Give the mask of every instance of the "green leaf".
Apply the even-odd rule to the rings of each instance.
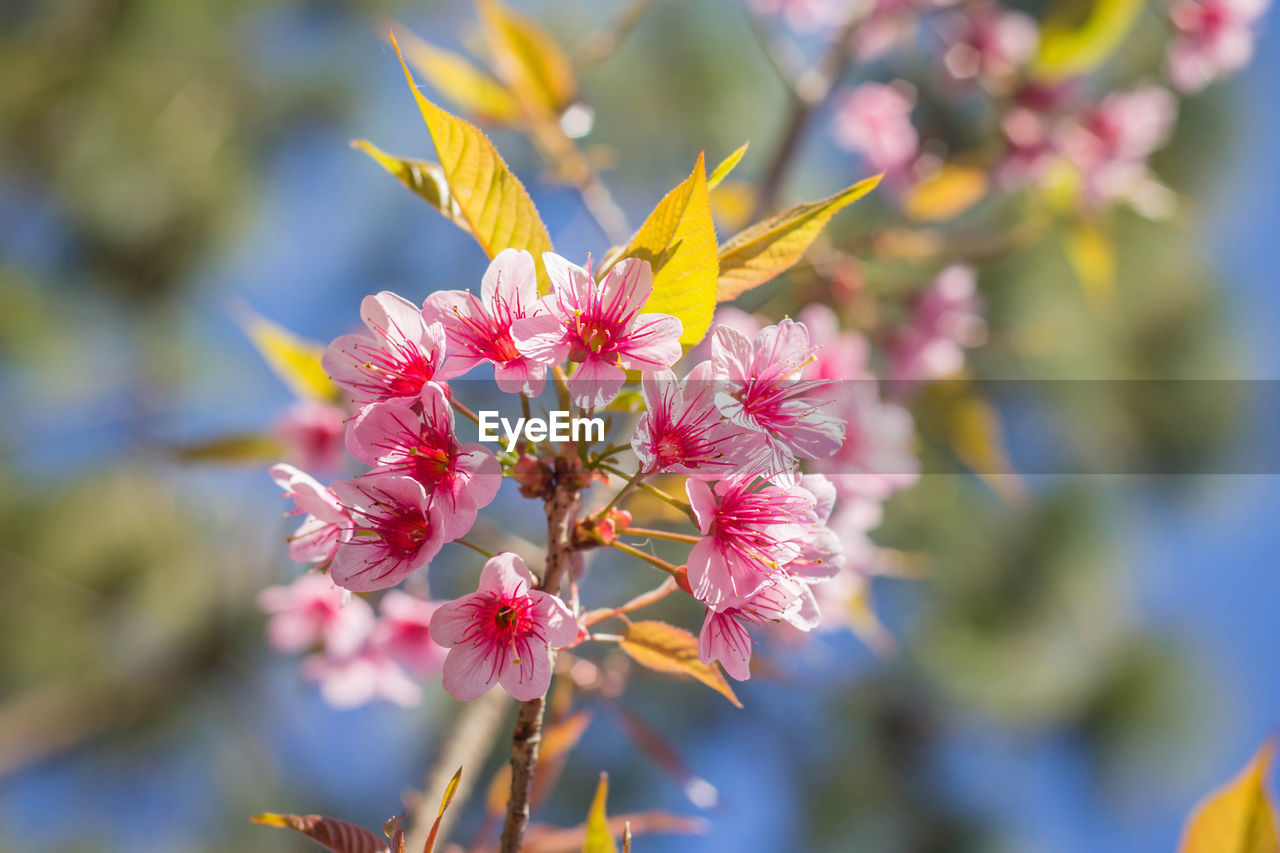
[[[483,36],[496,72],[514,94],[531,118],[557,116],[576,98],[577,84],[570,60],[543,27],[535,21],[509,9],[498,0],[475,0]]]
[[[1081,4],[1090,0],[1060,0],[1059,6],[1050,13],[1041,33],[1039,54],[1032,68],[1033,75],[1043,80],[1056,80],[1090,71],[1102,64],[1120,45],[1132,27],[1142,8],[1142,0],[1093,0],[1082,10]]]
[[[506,247],[530,251],[539,267],[541,279],[546,280],[541,261],[541,254],[552,249],[551,240],[528,193],[484,134],[473,125],[444,111],[422,95],[401,55],[402,69],[433,140],[448,187],[472,234],[491,259]],[[399,49],[393,34],[392,41],[400,57]]]
[[[505,124],[514,124],[521,119],[520,109],[512,94],[504,85],[485,71],[478,68],[463,56],[436,46],[402,29],[405,56],[410,64],[422,74],[439,93],[463,111],[483,121]]]
[[[707,187],[708,191],[714,190],[734,169],[744,156],[749,146],[749,141],[742,145],[717,165],[707,180]]]
[[[365,139],[352,141],[351,146],[364,152],[385,170],[397,178],[407,187],[430,204],[443,215],[457,226],[470,233],[470,226],[456,201],[451,194],[442,167],[430,161],[406,158],[388,154]]]
[[[304,816],[272,813],[263,813],[251,818],[252,822],[269,826],[293,829],[335,853],[387,853],[389,847],[380,837],[371,831],[351,823],[317,815]]]
[[[423,853],[433,853],[441,821],[445,812],[453,800],[460,782],[462,769],[460,766],[446,787],[437,817],[433,823],[426,842]]]
[[[285,446],[280,440],[270,435],[256,434],[239,434],[223,436],[203,441],[179,445],[173,448],[179,459],[186,462],[209,463],[250,463],[259,464],[277,461],[285,451]]]
[[[697,638],[684,629],[658,621],[640,621],[629,624],[619,645],[636,662],[649,669],[663,673],[695,678],[723,695],[737,707],[743,707],[717,665],[703,664],[699,659]]]
[[[876,176],[857,183],[825,199],[797,205],[744,230],[720,247],[720,275],[717,287],[717,300],[722,301],[731,300],[742,293],[770,280],[795,264],[825,226],[836,213],[866,195],[878,185],[881,176]]]
[[[626,246],[601,267],[599,275],[603,275],[622,258],[635,257],[649,261],[653,271],[653,291],[643,310],[673,315],[682,321],[683,331],[680,342],[690,347],[702,339],[710,326],[716,300],[716,287],[719,265],[715,233],[706,181],[704,155],[700,154],[691,175],[661,200]]]
[[[1266,778],[1270,771],[1275,752],[1275,742],[1273,737],[1263,744],[1247,766],[1233,780],[1210,794],[1195,808],[1185,827],[1179,853],[1276,853],[1280,848],[1275,805],[1266,789]]]
[[[606,809],[606,803],[608,792],[608,775],[602,772],[587,818],[584,843],[582,849],[583,853],[617,853],[617,848],[608,824]]]
[[[338,399],[338,388],[327,375],[321,365],[321,357],[325,349],[323,345],[299,337],[248,309],[241,309],[238,313],[241,327],[272,370],[298,397],[328,402]]]

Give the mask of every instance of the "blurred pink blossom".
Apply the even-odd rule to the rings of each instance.
[[[980,2],[950,14],[942,25],[946,47],[943,62],[948,72],[957,79],[980,78],[987,81],[994,81],[1009,77],[1021,69],[1035,54],[1039,38],[1035,21],[1023,13],[1005,10],[995,3]]]
[[[914,382],[931,380],[954,375],[964,366],[964,349],[979,345],[985,338],[986,331],[981,298],[976,289],[976,273],[971,267],[954,265],[945,269],[916,297],[909,323],[895,332],[889,346],[891,363],[889,377],[892,382]]]
[[[797,319],[808,331],[813,351],[812,361],[803,372],[804,378],[818,380],[859,380],[871,378],[870,360],[870,348],[866,339],[858,333],[841,331],[834,310],[820,303],[813,303],[801,310]]]
[[[260,608],[268,614],[267,635],[270,645],[281,653],[297,653],[321,644],[331,655],[348,656],[358,651],[372,632],[375,621],[371,607],[362,599],[351,595],[336,585],[326,574],[308,572],[286,586],[273,586],[262,591],[257,598]]]
[[[878,383],[874,379],[840,384],[837,411],[846,421],[846,438],[840,449],[829,459],[821,461],[817,467],[829,477],[840,496],[846,499],[864,498],[877,501],[885,499],[895,492],[913,486],[919,477],[919,460],[914,450],[914,426],[910,412],[905,407],[881,399]]]
[[[375,647],[413,675],[422,676],[433,674],[441,669],[447,649],[434,641],[430,631],[430,622],[440,603],[416,597],[400,590],[391,590],[384,594],[379,604],[380,617],[373,631],[372,642]]]
[[[838,145],[862,156],[873,171],[894,174],[904,174],[915,158],[919,144],[919,136],[910,119],[915,99],[897,87],[875,82],[868,82],[859,85],[844,95],[834,120],[834,138]]]
[[[1170,82],[1182,92],[1195,93],[1217,79],[1231,75],[1245,66],[1252,56],[1255,36],[1254,27],[1269,5],[1269,0],[1175,0],[1170,9],[1170,18],[1177,32],[1169,46],[1166,66]]]
[[[750,0],[751,5],[756,13],[762,15],[782,15],[790,26],[801,33],[838,27],[846,20],[850,12],[850,4],[845,0]]]
[[[380,699],[405,707],[415,706],[421,699],[421,689],[400,666],[372,646],[367,646],[355,654],[348,656],[334,656],[327,654],[311,655],[302,662],[303,676],[319,683],[322,696],[332,706],[342,709],[351,709]]]
[[[304,469],[325,472],[334,472],[340,469],[344,455],[343,439],[347,414],[343,408],[331,404],[308,400],[295,403],[276,421],[273,431],[286,448],[285,456]]]

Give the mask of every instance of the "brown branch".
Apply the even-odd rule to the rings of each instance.
[[[536,768],[537,752],[541,738],[545,696],[524,702],[520,705],[513,734],[511,762],[512,776],[507,812],[500,842],[501,853],[519,853],[530,817],[529,801],[531,781]],[[558,481],[546,506],[548,526],[548,543],[545,572],[539,588],[556,595],[568,571],[572,554],[571,535],[580,505],[581,485],[570,475]]]
[[[806,72],[790,90],[792,105],[786,124],[786,130],[763,179],[755,208],[749,221],[755,221],[777,206],[782,185],[799,149],[806,129],[814,113],[826,103],[853,60],[850,41],[862,17],[856,13],[851,15],[818,65]]]

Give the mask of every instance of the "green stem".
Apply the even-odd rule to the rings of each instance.
[[[679,568],[664,560],[625,543],[616,540],[609,546],[634,556],[674,577],[678,574]]]

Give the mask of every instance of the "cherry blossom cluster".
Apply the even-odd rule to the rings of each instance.
[[[635,456],[635,472],[602,508],[576,519],[574,559],[579,568],[590,549],[614,544],[630,528],[630,515],[614,507],[646,478],[684,477],[684,496],[666,496],[685,510],[697,533],[670,536],[689,548],[678,565],[628,546],[707,608],[698,644],[701,659],[740,680],[749,677],[753,626],[782,623],[809,632],[829,609],[832,624],[846,623],[847,601],[876,569],[877,551],[867,535],[880,519],[880,503],[918,477],[911,418],[904,406],[883,398],[865,339],[840,329],[834,312],[818,305],[767,327],[740,313],[724,313],[680,375],[682,325],[679,318],[643,310],[652,290],[652,270],[644,259],[623,259],[600,275],[549,252],[542,257],[549,292],[540,296],[537,265],[527,252],[505,250],[492,260],[476,295],[466,290],[433,292],[420,307],[388,291],[364,298],[360,312],[367,330],[338,338],[327,348],[321,364],[351,400],[341,434],[347,450],[366,470],[326,485],[293,465],[279,464],[270,472],[303,520],[289,539],[290,556],[316,570],[262,595],[271,645],[283,652],[309,652],[302,669],[334,704],[350,705],[373,699],[412,703],[422,678],[439,674],[446,691],[466,701],[498,684],[520,701],[544,695],[550,683],[553,651],[594,639],[577,603],[540,586],[521,555],[493,552],[466,538],[507,477],[528,497],[545,497],[556,478],[573,477],[579,488],[607,482],[628,449]],[[476,420],[450,382],[481,365],[490,365],[497,390],[514,396],[526,412],[554,379],[558,398],[581,414],[605,411],[636,372],[642,409],[624,444],[579,446],[523,441],[510,452],[461,439],[457,415]],[[970,276],[950,270],[922,298],[893,355],[913,377],[937,376],[957,366],[951,347],[970,345],[977,309]],[[414,576],[409,588],[426,590],[425,569],[450,541],[488,554],[474,593],[443,603],[393,588]],[[315,434],[334,431],[328,412],[314,414]],[[378,593],[378,616],[365,596]]]
[[[1050,81],[1033,73],[1041,36],[1034,18],[990,0],[878,0],[865,6],[834,0],[751,0],[757,14],[778,15],[799,33],[848,34],[848,49],[861,68],[900,48],[916,56],[938,57],[928,79],[929,91],[963,106],[968,115],[978,114],[968,107],[969,96],[979,96],[1007,144],[999,162],[989,164],[1010,190],[1041,183],[1054,171],[1075,173],[1084,203],[1096,207],[1125,202],[1149,217],[1172,213],[1172,194],[1152,178],[1146,166],[1147,157],[1166,143],[1178,110],[1174,94],[1156,81],[1108,92],[1092,91],[1081,76]],[[943,153],[935,141],[922,138],[912,117],[917,107],[917,90],[908,81],[866,81],[837,94],[832,134],[836,144],[858,155],[869,170],[885,173],[888,188],[901,192],[938,171]],[[1252,56],[1259,23],[1269,4],[1268,0],[1170,0],[1166,13],[1171,34],[1162,71],[1168,86],[1189,95],[1244,68]],[[924,54],[917,50],[921,38],[931,46]]]

